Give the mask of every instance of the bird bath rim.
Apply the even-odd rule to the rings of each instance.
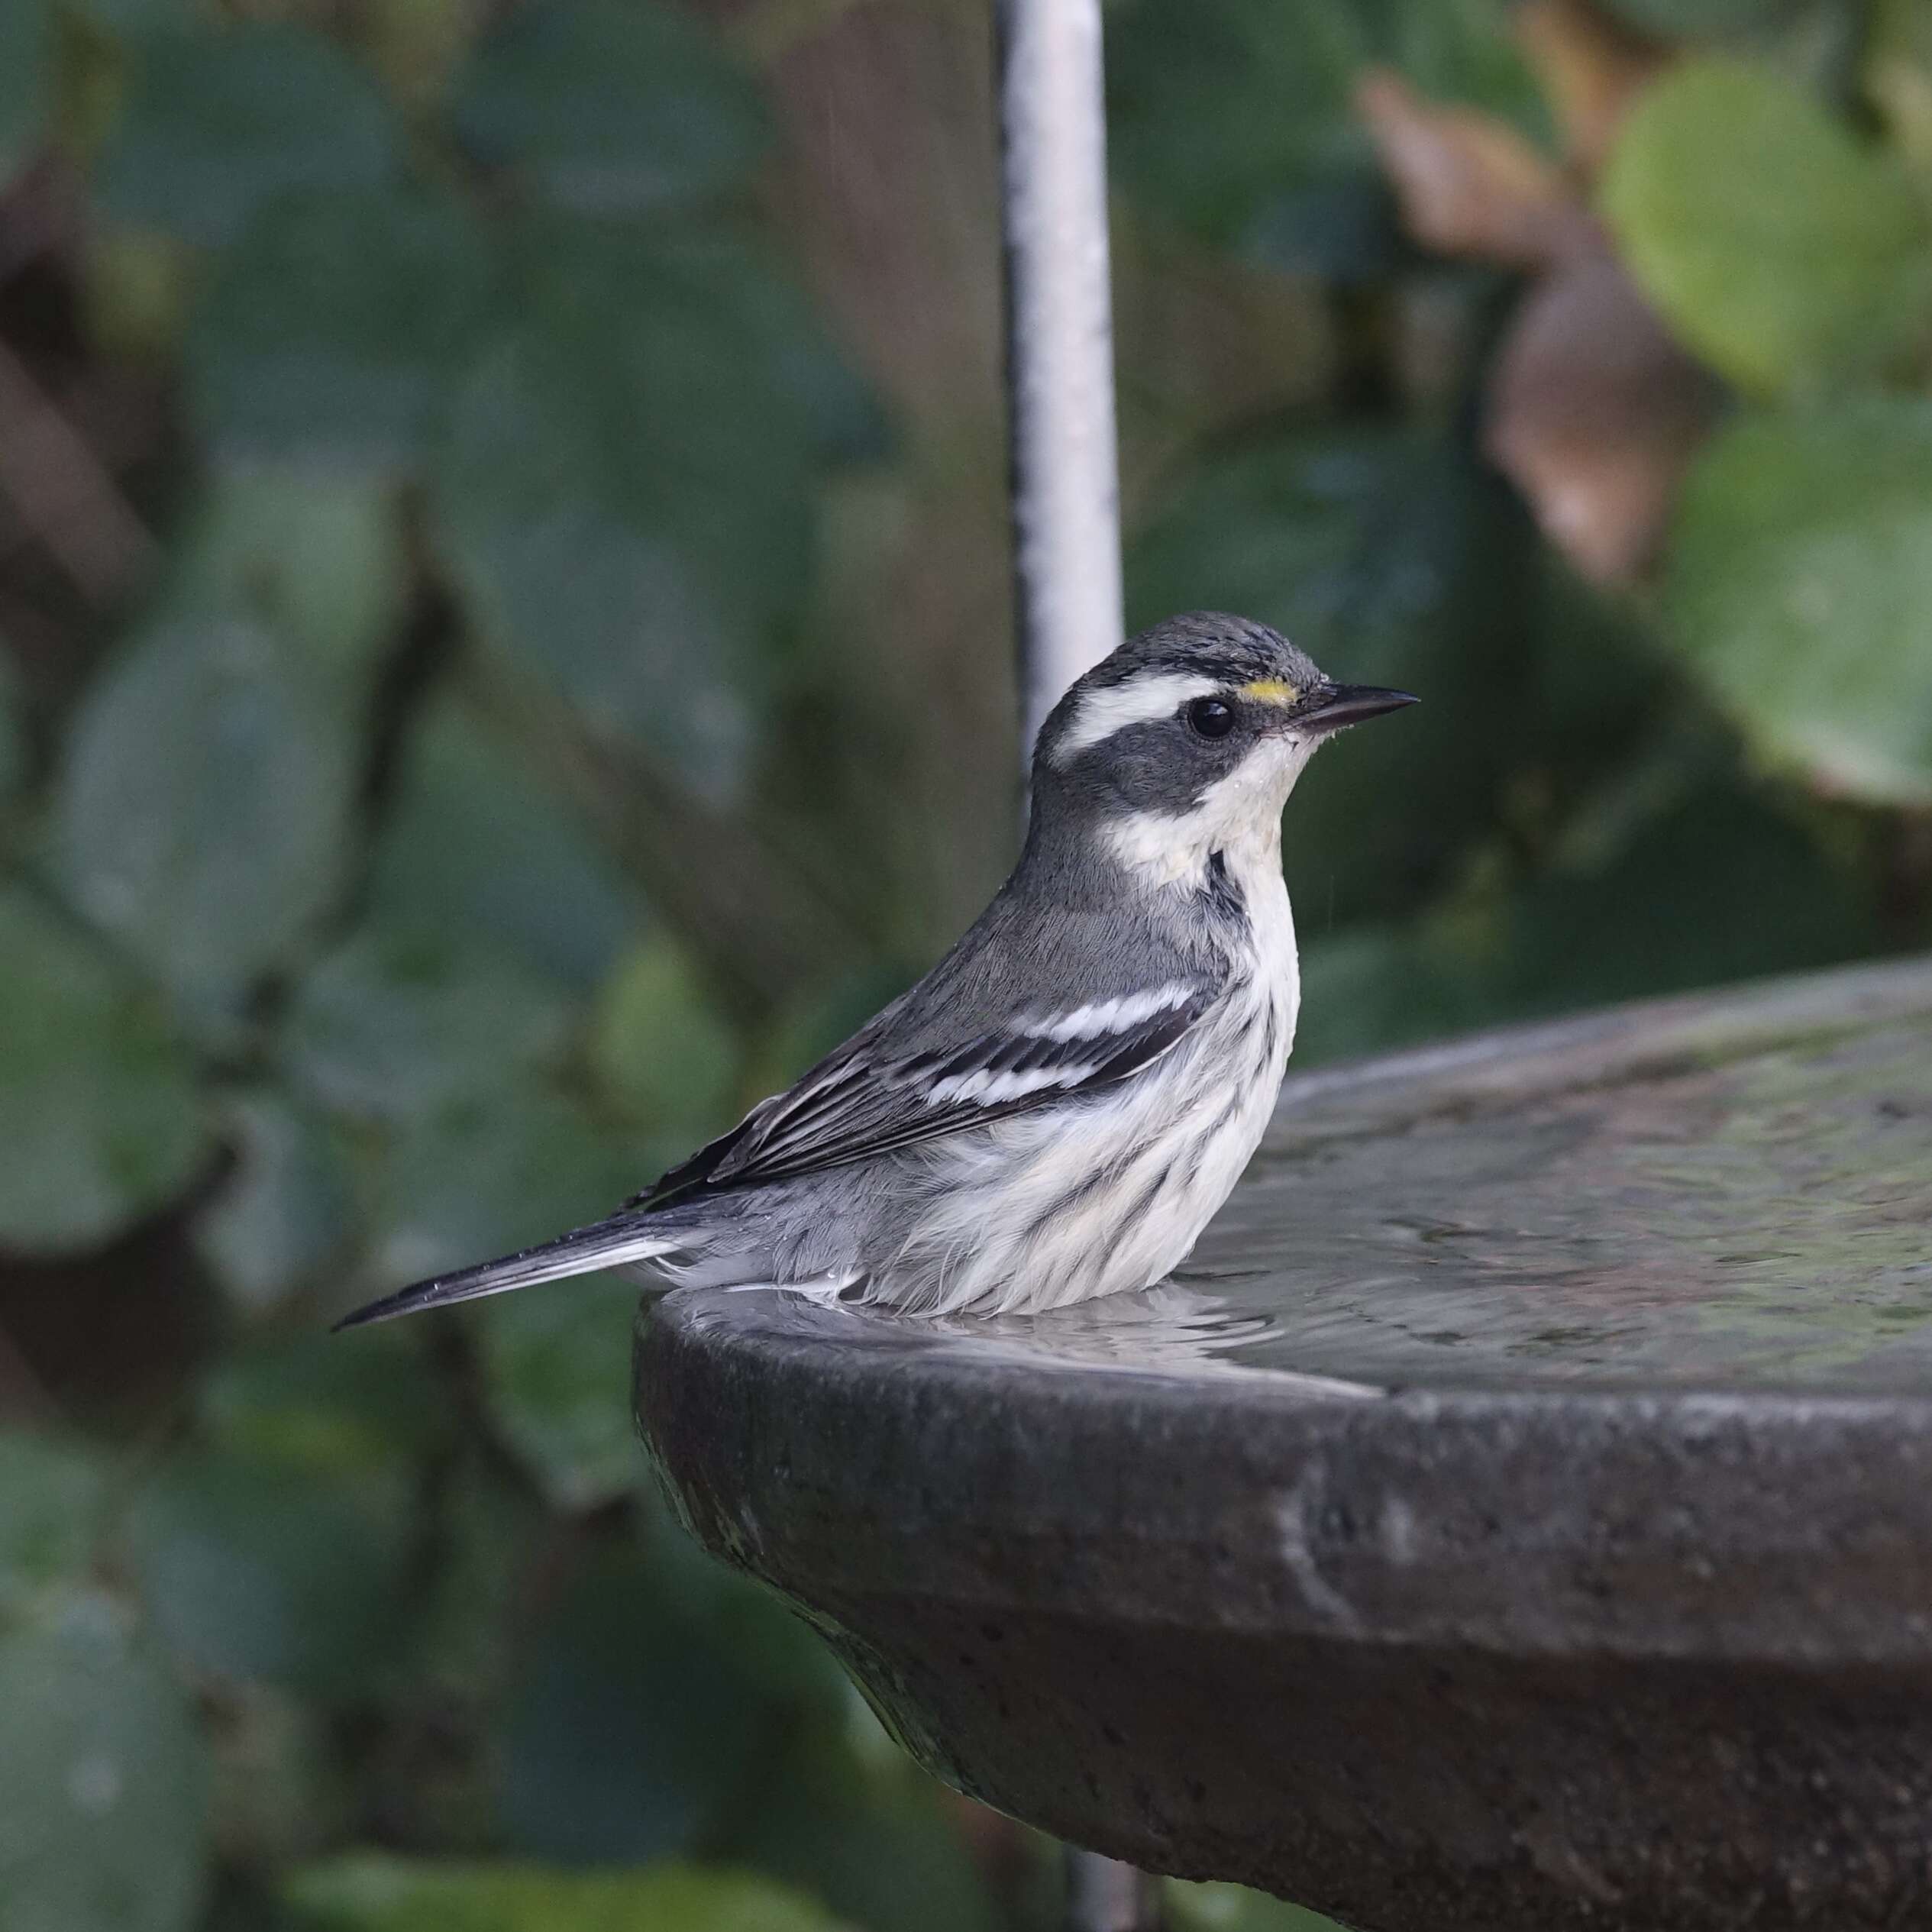
[[[822,1631],[896,1736],[947,1782],[1061,1837],[1160,1871],[1242,1880],[1389,1932],[1551,1932],[1608,1924],[1684,1932],[1719,1923],[1864,1928],[1922,1921],[1932,1890],[1932,1393],[1436,1384],[1362,1397],[1268,1369],[1105,1362],[761,1292],[679,1291],[641,1315],[635,1362],[637,1416],[672,1502],[706,1546],[778,1589]],[[1932,1014],[1932,966],[1917,961],[1557,1023],[1291,1081],[1275,1135],[1339,1149],[1431,1109],[1471,1122],[1581,1078],[1607,1083]]]
[[[641,1310],[636,1358],[638,1417],[680,1504],[706,1541],[771,1581],[851,1512],[881,1544],[913,1548],[941,1526],[948,1544],[1013,1536],[1016,1507],[1068,1550],[1140,1511],[1136,1537],[1185,1549],[1239,1530],[1285,1541],[1255,1596],[1204,1604],[1182,1561],[1171,1602],[1151,1567],[1124,1594],[1105,1564],[1083,1586],[1078,1562],[1024,1580],[1067,1611],[1197,1617],[1407,1640],[1661,1656],[1707,1653],[1932,1659],[1932,1394],[1743,1388],[1430,1385],[1373,1388],[1203,1360],[1099,1360],[1038,1343],[1014,1322],[944,1323],[819,1304],[773,1291],[680,1291]],[[1425,1112],[1474,1119],[1549,1090],[1629,1081],[1798,1036],[1824,1037],[1932,1012],[1932,963],[1918,960],[1809,977],[1716,997],[1691,996],[1518,1029],[1301,1077],[1286,1085],[1270,1147],[1368,1137]],[[1641,1628],[1617,1616],[1623,1564],[1639,1544],[1648,1584],[1681,1569],[1679,1614],[1646,1587]],[[1775,1598],[1714,1589],[1714,1552],[1727,1564],[1789,1573]],[[1369,1620],[1314,1560],[1317,1546],[1390,1594]],[[1821,1516],[1835,1520],[1833,1588],[1797,1588],[1820,1551]],[[998,1569],[973,1557],[954,1585],[996,1594]],[[1859,1543],[1858,1527],[1879,1494],[1887,1500],[1878,1543]],[[1400,1499],[1413,1485],[1456,1503],[1420,1515]],[[1267,1521],[1230,1526],[1237,1490]],[[1281,1511],[1326,1518],[1298,1529]],[[1524,1564],[1546,1588],[1526,1592]]]

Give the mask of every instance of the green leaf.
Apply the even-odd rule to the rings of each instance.
[[[61,880],[76,903],[153,969],[192,1011],[215,1013],[234,1008],[259,975],[287,958],[339,889],[358,771],[359,747],[283,640],[254,622],[220,616],[166,619],[147,632],[92,689],[70,735],[56,807]]]
[[[557,989],[466,944],[461,934],[441,934],[397,923],[366,928],[324,959],[302,981],[289,1019],[286,1062],[299,1085],[325,1106],[369,1118],[420,1119],[497,1090],[514,1077],[551,1061],[560,1053],[568,1019],[565,1003]]]
[[[182,554],[144,631],[89,693],[70,737],[56,806],[56,843],[63,878],[76,902],[151,965],[199,1019],[233,1010],[257,975],[283,961],[338,887],[361,758],[358,729],[383,652],[395,633],[408,590],[399,522],[387,494],[363,483],[274,467],[218,470],[186,527]]]
[[[778,1593],[709,1553],[677,1517],[659,1485],[651,1485],[638,1492],[635,1519],[657,1591],[668,1611],[683,1620],[712,1631],[738,1666],[766,1698],[804,1718],[795,1734],[800,1740],[835,1740],[843,1758],[864,1704],[823,1639]],[[878,1761],[891,1767],[894,1790],[909,1786],[930,1795],[938,1789],[880,1730],[874,1741]],[[808,1888],[832,1899],[833,1893],[817,1876],[792,1875]],[[869,1913],[834,1898],[839,1908],[871,1927]],[[769,1871],[778,1869],[761,1857],[746,1860]]]
[[[187,1061],[153,1000],[117,971],[108,959],[20,893],[0,893],[0,1243],[24,1252],[54,1252],[95,1245],[173,1197],[187,1184],[208,1142]]]
[[[474,1094],[467,1103],[422,1116],[413,1122],[383,1165],[383,1196],[371,1265],[377,1281],[389,1287],[520,1248],[611,1212],[647,1178],[624,1138],[602,1128],[578,1107],[530,1081]],[[567,1286],[539,1299],[551,1306],[572,1301]]]
[[[480,1323],[490,1414],[554,1507],[570,1511],[591,1509],[636,1489],[645,1471],[630,1414],[630,1351],[640,1292],[637,1283],[619,1275],[561,1284],[551,1293],[496,1297],[482,1312]]]
[[[119,124],[101,158],[97,185],[104,208],[118,218],[160,228],[195,241],[218,244],[235,239],[271,199],[290,189],[370,186],[393,172],[397,160],[391,115],[367,78],[344,53],[321,35],[291,24],[254,21],[226,27],[206,24],[153,33],[140,42]]]
[[[137,36],[162,27],[178,27],[195,18],[198,0],[79,0],[81,13],[90,23],[114,36]]]
[[[764,144],[764,121],[756,89],[693,17],[655,0],[542,0],[516,11],[478,49],[459,82],[454,111],[457,132],[486,164],[509,167],[546,199],[579,212],[629,214],[698,202],[744,179]]]
[[[1213,462],[1187,485],[1129,551],[1130,628],[1190,608],[1239,611],[1278,626],[1335,678],[1406,688],[1425,701],[1419,718],[1390,719],[1327,748],[1298,785],[1286,819],[1287,872],[1309,936],[1328,922],[1401,909],[1491,817],[1494,796],[1532,686],[1526,599],[1536,582],[1532,543],[1517,507],[1458,448],[1412,432],[1355,432],[1273,440]]]
[[[236,1096],[228,1105],[228,1138],[237,1164],[214,1200],[195,1219],[192,1233],[198,1250],[237,1304],[257,1313],[272,1309],[341,1255],[354,1233],[356,1212],[352,1177],[343,1149],[328,1125],[272,1090]]]
[[[1601,186],[1601,202],[1627,267],[1685,342],[1743,388],[1771,394],[1809,388],[1883,366],[1921,327],[1932,279],[1926,219],[1901,173],[1795,88],[1766,69],[1712,58],[1684,62],[1645,90],[1625,121]]]
[[[648,1132],[696,1137],[715,1132],[727,1123],[741,1055],[729,1023],[710,1000],[689,955],[673,939],[660,936],[635,949],[615,971],[600,997],[591,1048],[595,1069],[609,1094]]]
[[[11,0],[0,11],[0,186],[3,186],[20,170],[42,134],[53,97],[52,73],[53,50],[49,9],[44,0]]]
[[[915,981],[919,972],[892,959],[867,962],[812,990],[780,1010],[771,1031],[758,1041],[748,1071],[739,1084],[742,1091],[763,1095],[790,1085],[805,1071],[846,1040]]]
[[[207,1766],[184,1694],[129,1634],[122,1612],[105,1598],[86,1594],[61,1600],[35,1620],[0,1636],[0,1710],[5,1712],[5,1749],[0,1751],[0,1866],[5,1867],[4,1921],[8,1932],[183,1932],[196,1920],[205,1885]]]
[[[1170,1879],[1163,1882],[1163,1903],[1169,1932],[1344,1932],[1336,1923],[1307,1909],[1244,1887],[1223,1882],[1194,1883]]]
[[[199,1391],[199,1412],[210,1443],[244,1460],[341,1477],[387,1477],[408,1465],[438,1455],[446,1447],[453,1417],[435,1396],[439,1388],[420,1331],[380,1329],[349,1343],[316,1331],[293,1340],[247,1348],[223,1360]]]
[[[487,321],[496,293],[493,264],[480,228],[455,201],[394,189],[347,188],[283,197],[257,217],[237,244],[226,252],[190,331],[186,349],[199,424],[218,453],[367,470],[393,470],[412,464],[425,451],[431,426]]]
[[[205,624],[214,613],[231,613],[274,632],[347,717],[360,719],[386,648],[396,637],[410,587],[400,512],[391,492],[366,480],[285,464],[250,464],[217,467],[186,528],[179,556],[163,596],[161,615]]]
[[[1531,729],[1535,760],[1553,769],[1562,788],[1574,793],[1599,782],[1606,774],[1640,764],[1651,720],[1678,709],[1673,663],[1659,638],[1652,603],[1584,582],[1552,549],[1539,557],[1529,615],[1536,651],[1535,722]]]
[[[418,1335],[378,1333],[349,1343],[315,1331],[289,1342],[250,1347],[224,1360],[199,1393],[203,1446],[175,1456],[135,1499],[128,1528],[136,1573],[158,1627],[177,1653],[198,1669],[241,1683],[273,1683],[311,1696],[369,1697],[397,1660],[399,1627],[415,1573],[418,1471],[447,1450],[454,1420]]]
[[[1486,955],[1472,961],[1456,942],[1464,935],[1427,919],[1399,925],[1361,924],[1310,940],[1301,950],[1301,1003],[1290,1071],[1304,1072],[1331,1061],[1359,1057],[1464,1033],[1522,1016],[1513,1004],[1499,964]],[[1570,1003],[1555,989],[1557,1006]]]
[[[1769,798],[1705,773],[1641,828],[1608,863],[1557,873],[1522,897],[1503,935],[1513,1004],[1518,1012],[1548,1010],[1559,993],[1564,1005],[1580,1006],[1714,985],[1759,975],[1821,967],[1871,953],[1880,937],[1853,880],[1833,867],[1810,838]]]
[[[527,309],[519,329],[484,356],[465,384],[437,470],[434,517],[486,636],[542,672],[591,723],[634,737],[704,796],[729,798],[743,779],[769,647],[803,600],[810,561],[813,481],[823,422],[772,329],[775,310],[757,264],[738,251],[651,243],[635,231],[554,226],[528,261]]]
[[[868,1764],[851,1743],[850,1719],[838,1728],[794,1727],[783,1757],[772,1769],[760,1802],[734,1814],[724,1853],[809,1890],[869,1932],[989,1932],[1008,1922],[990,1896],[942,1791],[880,1735],[883,1754]]]
[[[1255,212],[1286,187],[1326,170],[1367,164],[1369,150],[1349,109],[1349,89],[1372,53],[1359,13],[1308,0],[1226,0],[1180,11],[1158,0],[1132,0],[1110,18],[1108,44],[1109,147],[1113,170],[1131,195],[1216,240],[1235,239]]]
[[[645,915],[639,895],[580,819],[536,781],[516,748],[455,695],[435,699],[415,723],[375,858],[369,903],[376,918],[426,922],[439,932],[505,956],[573,991],[589,992]]]
[[[50,1437],[11,1430],[0,1433],[0,1627],[41,1598],[53,1587],[73,1583],[90,1564],[102,1525],[105,1485],[103,1472],[81,1446]]]
[[[296,1872],[285,1888],[286,1902],[312,1932],[413,1932],[432,1925],[440,1932],[839,1932],[838,1924],[811,1901],[767,1880],[745,1874],[666,1865],[634,1873],[570,1874],[513,1863],[412,1861],[370,1853],[339,1858]]]
[[[1514,10],[1508,0],[1394,0],[1394,4],[1361,9],[1371,20],[1377,57],[1397,69],[1425,94],[1510,118],[1527,132],[1539,137],[1551,131],[1542,86],[1521,50]]]
[[[819,457],[841,464],[871,463],[890,454],[893,445],[890,428],[877,396],[831,341],[812,305],[796,286],[751,254],[718,246],[716,240],[693,258],[706,263],[739,312],[737,326],[767,367],[769,380],[811,449]]]
[[[412,1510],[403,1472],[369,1470],[349,1475],[315,1468],[306,1462],[206,1450],[181,1455],[167,1465],[131,1506],[128,1530],[136,1575],[157,1630],[175,1653],[195,1669],[228,1678],[270,1680],[315,1695],[363,1694],[387,1653],[399,1611],[412,1544]]]
[[[1129,0],[1108,11],[1109,148],[1115,176],[1136,202],[1216,241],[1262,240],[1269,257],[1344,270],[1392,265],[1396,257],[1385,197],[1379,194],[1371,148],[1352,107],[1352,89],[1365,66],[1378,62],[1394,66],[1427,94],[1488,109],[1535,128],[1542,120],[1536,89],[1509,35],[1507,8],[1494,0],[1401,0],[1374,7],[1336,7],[1323,0],[1205,0],[1179,8],[1163,0]]]
[[[1699,460],[1680,497],[1665,603],[1673,642],[1756,746],[1832,789],[1871,801],[1932,803],[1932,653],[1926,647],[1926,612],[1932,607],[1932,405],[1919,399],[1867,397],[1796,414],[1751,415],[1733,422]]]
[[[709,1827],[767,1749],[759,1698],[716,1634],[669,1614],[645,1565],[628,1554],[611,1554],[588,1567],[541,1627],[512,1701],[502,1737],[502,1817],[511,1843],[528,1854],[573,1863],[641,1862],[688,1848]]]
[[[1297,1068],[1510,1021],[1828,964],[1869,954],[1879,937],[1856,892],[1788,819],[1764,800],[1692,767],[1675,796],[1663,795],[1609,854],[1506,890],[1450,903],[1410,925],[1362,928],[1310,944],[1304,955],[1303,1002],[1294,1064]]]

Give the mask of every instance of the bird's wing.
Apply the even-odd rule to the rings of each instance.
[[[647,1209],[709,1191],[738,1188],[836,1167],[1110,1087],[1136,1073],[1178,1045],[1208,1010],[1218,989],[1203,981],[1177,981],[1141,992],[1016,1019],[1000,1029],[920,1052],[895,1056],[883,1052],[876,1022],[810,1071],[790,1089],[761,1103],[736,1126],[667,1174],[632,1203]]]
[[[840,1165],[1115,1085],[1147,1067],[1182,1040],[1211,1006],[1220,988],[1205,981],[1175,981],[1146,991],[1018,1017],[1003,1027],[919,1051],[893,1053],[883,1044],[894,1019],[891,1008],[788,1090],[760,1104],[735,1129],[701,1150],[614,1215],[531,1249],[412,1285],[347,1316],[338,1327],[385,1319],[431,1306],[467,1300],[571,1275],[649,1259],[679,1245],[654,1218],[653,1210],[680,1201]]]

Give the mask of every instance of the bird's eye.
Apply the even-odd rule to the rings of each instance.
[[[1206,696],[1192,701],[1186,708],[1184,715],[1190,729],[1198,735],[1211,739],[1223,738],[1233,729],[1236,718],[1233,707],[1221,699]]]

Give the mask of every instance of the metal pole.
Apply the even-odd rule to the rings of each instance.
[[[1155,1932],[1160,1922],[1157,1881],[1131,1866],[1069,1846],[1066,1851],[1068,1932]]]
[[[1071,683],[1119,643],[1123,625],[1100,0],[996,0],[1006,267],[1008,388],[1023,757],[1048,710]]]
[[[1123,625],[1112,337],[1100,0],[995,0],[1003,205],[1007,371],[1023,781],[1037,729],[1066,687],[1119,643]],[[1145,1932],[1158,1924],[1153,1882],[1131,1866],[1069,1846],[1067,1854],[1068,1932]]]

